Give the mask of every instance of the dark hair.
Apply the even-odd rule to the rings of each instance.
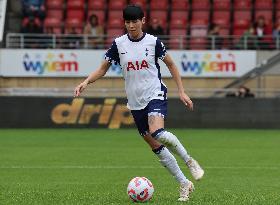
[[[128,5],[123,11],[123,19],[126,20],[135,20],[140,19],[140,20],[144,17],[144,13],[142,9],[140,9],[142,8],[136,5]]]
[[[98,19],[97,15],[93,14],[91,16],[90,14],[89,21],[90,25],[93,19],[97,20],[96,21],[95,23],[97,24],[91,26],[97,26],[98,24]]]

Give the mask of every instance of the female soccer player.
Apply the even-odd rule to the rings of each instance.
[[[127,34],[117,38],[113,41],[111,48],[105,53],[105,59],[97,70],[92,73],[80,84],[75,89],[74,97],[79,96],[89,84],[94,82],[104,76],[112,63],[117,63],[121,66],[123,75],[125,80],[125,86],[128,102],[127,106],[131,111],[140,134],[149,145],[157,156],[162,165],[167,168],[169,172],[173,175],[180,184],[180,194],[179,201],[188,201],[190,193],[194,190],[194,186],[192,182],[187,179],[179,167],[175,158],[170,151],[179,155],[185,162],[195,180],[199,180],[203,177],[204,171],[194,159],[190,157],[186,150],[174,134],[169,132],[164,129],[164,119],[167,114],[167,89],[161,80],[161,76],[158,61],[159,58],[165,63],[177,85],[178,89],[178,93],[181,100],[190,110],[193,110],[193,104],[190,98],[186,94],[183,87],[180,75],[176,66],[166,50],[162,42],[157,38],[142,31],[142,28],[145,21],[144,13],[140,7],[133,5],[128,5],[123,11],[123,16],[124,22],[127,32]]]

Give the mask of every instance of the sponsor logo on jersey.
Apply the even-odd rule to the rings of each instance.
[[[142,62],[138,61],[134,62],[129,61],[127,65],[127,71],[131,71],[135,70],[134,71],[138,70],[147,69],[149,68],[149,64],[146,62],[148,61],[142,60]]]

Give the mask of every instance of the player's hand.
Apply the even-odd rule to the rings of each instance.
[[[188,97],[189,96],[184,93],[186,92],[182,92],[178,95],[180,95],[180,99],[189,109],[190,110],[192,111],[193,109],[193,104],[192,100]]]
[[[88,84],[88,83],[89,82],[85,81],[83,82],[76,87],[74,91],[74,97],[76,97],[80,96],[80,94],[84,91]]]

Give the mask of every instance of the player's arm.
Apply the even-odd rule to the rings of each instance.
[[[95,71],[90,74],[85,80],[76,87],[74,93],[74,97],[78,97],[84,90],[87,86],[89,84],[94,82],[104,76],[108,70],[111,64],[111,63],[106,60],[104,60],[101,64],[99,68]]]
[[[178,90],[179,96],[182,102],[191,110],[193,110],[193,104],[191,100],[187,94],[185,92],[181,78],[181,77],[178,71],[177,67],[172,59],[169,54],[166,54],[166,55],[163,60],[164,64],[165,63],[169,70],[172,76],[176,83]]]

